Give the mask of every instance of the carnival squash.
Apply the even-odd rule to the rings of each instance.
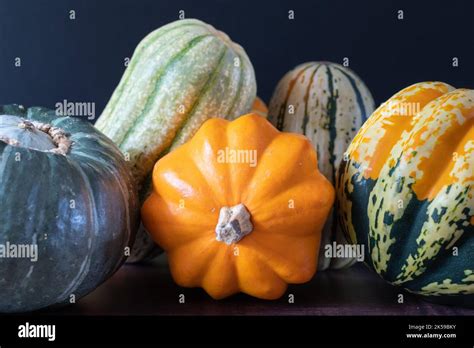
[[[407,290],[442,302],[474,305],[474,90],[456,89],[442,82],[424,82],[408,87],[396,94],[375,111],[361,129],[349,147],[346,161],[341,165],[338,186],[340,220],[346,234],[353,242],[363,244],[366,249],[366,263],[386,280]]]
[[[298,66],[286,74],[278,84],[270,102],[269,113],[269,119],[280,131],[301,133],[311,140],[317,153],[319,169],[323,175],[335,185],[336,174],[344,153],[360,127],[374,109],[374,103],[370,92],[362,80],[351,70],[338,64],[327,62],[309,62]],[[336,243],[341,245],[348,244],[343,234],[337,226],[336,210],[333,210],[330,215],[323,231],[318,269],[323,270],[330,268],[343,268],[351,265],[355,259],[348,257],[335,258],[333,253],[329,253],[331,257],[326,256],[325,249]]]
[[[334,188],[318,170],[316,154],[308,140],[300,135],[279,132],[263,117],[251,113],[232,122],[221,119],[212,119],[206,122],[191,140],[159,160],[153,170],[153,192],[142,207],[142,221],[154,240],[167,252],[171,271],[174,279],[179,285],[187,287],[203,287],[213,298],[220,299],[238,292],[243,292],[262,299],[276,299],[284,293],[288,283],[302,283],[312,278],[316,270],[320,233],[334,200]]]
[[[36,107],[27,109],[20,106],[0,106],[0,312],[12,312],[29,311],[56,304],[73,302],[93,290],[114,273],[123,262],[132,245],[138,223],[139,213],[138,199],[131,174],[119,149],[88,122],[69,117],[57,117],[54,111]]]

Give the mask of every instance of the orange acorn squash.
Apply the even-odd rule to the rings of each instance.
[[[222,119],[209,119],[199,130],[191,140],[162,158],[156,163],[153,173],[153,192],[142,207],[143,223],[155,241],[167,252],[172,276],[179,285],[187,287],[203,287],[213,298],[220,299],[238,292],[243,292],[262,299],[276,299],[283,295],[289,283],[302,283],[311,279],[316,270],[321,231],[334,200],[334,189],[328,180],[318,171],[316,154],[309,140],[301,135],[280,132],[261,116],[248,114],[232,122]]]

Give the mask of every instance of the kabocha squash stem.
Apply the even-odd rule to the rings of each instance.
[[[54,153],[61,155],[66,155],[70,148],[72,142],[71,142],[67,133],[63,129],[50,125],[50,124],[33,121],[30,121],[22,118],[17,127],[28,131],[32,131],[37,130],[47,134],[50,136],[52,142],[56,147],[56,148],[44,150],[46,151]],[[0,139],[1,140],[11,145],[18,146],[23,146],[18,140],[2,136]]]

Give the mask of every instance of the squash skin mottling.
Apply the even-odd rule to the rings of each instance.
[[[154,164],[158,158],[187,141],[197,130],[204,121],[211,117],[219,117],[231,119],[250,111],[256,95],[256,84],[254,71],[249,59],[241,46],[232,42],[228,36],[205,23],[195,19],[186,19],[173,22],[158,29],[146,36],[137,47],[119,84],[95,126],[115,142],[129,159],[129,163],[138,185],[142,189],[146,178],[151,172]]]
[[[341,166],[338,184],[338,201],[340,205],[340,222],[349,238],[354,242],[365,244],[370,259],[369,263],[383,278],[412,292],[427,296],[439,297],[443,295],[457,296],[457,302],[473,305],[474,284],[471,274],[474,269],[474,228],[473,223],[474,210],[474,90],[456,89],[441,82],[423,82],[406,88],[384,103],[366,122],[348,149],[349,160]],[[419,105],[419,112],[400,115],[401,103],[414,103]],[[366,214],[359,213],[365,208]]]

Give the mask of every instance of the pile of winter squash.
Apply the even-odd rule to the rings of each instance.
[[[126,71],[95,126],[74,117],[58,117],[53,110],[12,105],[0,107],[0,255],[6,245],[37,247],[37,261],[23,257],[0,257],[0,312],[28,311],[71,301],[92,291],[114,273],[125,260],[142,263],[165,251],[174,281],[184,287],[202,287],[216,300],[241,292],[263,299],[281,298],[289,284],[308,282],[318,270],[345,268],[356,262],[352,257],[330,258],[323,251],[328,244],[359,244],[364,250],[366,264],[384,279],[407,290],[441,302],[474,305],[474,90],[456,89],[442,82],[418,83],[403,89],[374,111],[374,100],[362,80],[348,68],[331,62],[311,62],[299,65],[281,78],[268,107],[257,96],[256,76],[246,52],[225,34],[198,20],[186,19],[168,24],[147,35],[138,45]]]

